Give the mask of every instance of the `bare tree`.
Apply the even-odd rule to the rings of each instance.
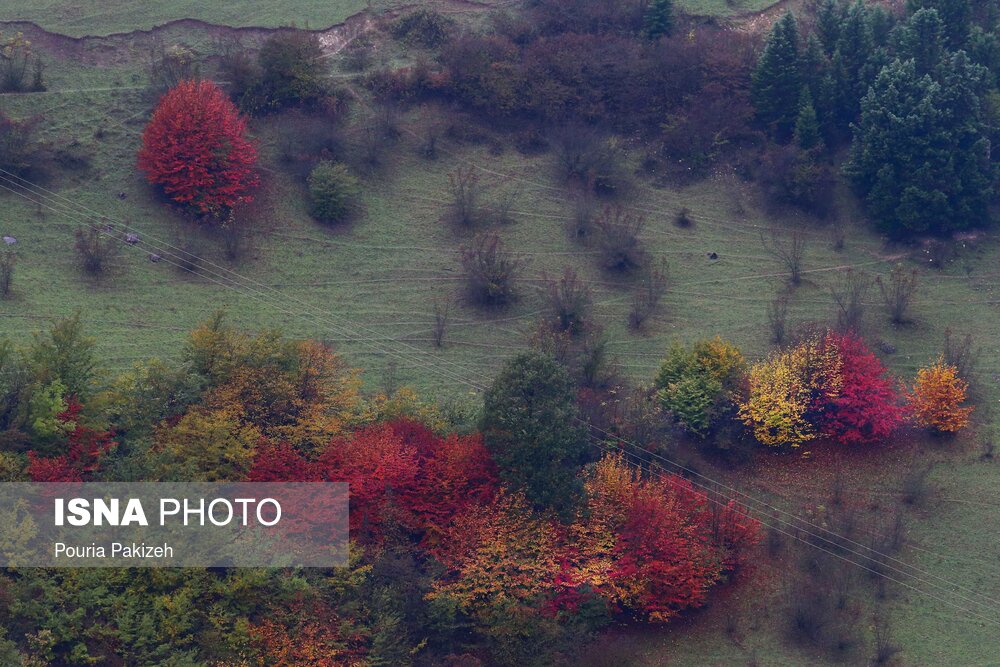
[[[919,289],[918,275],[916,269],[908,271],[900,264],[896,264],[891,271],[887,279],[883,279],[882,276],[877,277],[876,281],[880,289],[885,307],[890,316],[892,322],[896,324],[904,324],[910,321],[909,312],[912,302]]]
[[[842,331],[850,330],[859,331],[862,327],[865,309],[865,300],[872,286],[872,280],[866,273],[848,268],[841,272],[839,281],[829,289],[837,308],[837,325]]]
[[[808,245],[806,235],[801,229],[793,229],[788,234],[783,236],[780,230],[773,227],[769,235],[761,234],[761,240],[766,251],[783,265],[789,276],[789,281],[794,287],[801,283],[802,265],[805,252]]]
[[[787,294],[781,293],[767,305],[767,318],[771,333],[771,342],[777,345],[781,345],[784,341],[787,333],[786,328],[789,300]]]
[[[450,302],[446,301],[435,301],[434,306],[434,323],[432,333],[434,346],[438,348],[442,348],[444,344],[447,329],[450,319]]]
[[[646,267],[634,294],[629,315],[629,323],[630,327],[637,330],[641,328],[648,318],[654,314],[661,300],[667,289],[668,277],[668,266],[664,263],[657,267]]]

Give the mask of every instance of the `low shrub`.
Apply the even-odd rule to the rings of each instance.
[[[356,207],[361,190],[357,179],[344,164],[321,160],[311,172],[308,179],[308,184],[312,216],[323,223],[334,223],[343,221]]]

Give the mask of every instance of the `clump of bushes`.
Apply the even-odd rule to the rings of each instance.
[[[269,38],[259,51],[256,63],[252,64],[234,48],[226,48],[223,53],[223,71],[234,79],[232,93],[243,111],[253,114],[264,114],[295,106],[315,106],[328,95],[324,69],[323,51],[317,33],[298,30],[282,30]]]
[[[356,207],[361,192],[359,182],[344,164],[325,160],[318,163],[313,169],[308,178],[308,185],[311,215],[323,223],[335,223],[343,221]]]
[[[455,22],[451,19],[437,12],[425,8],[400,17],[391,25],[391,33],[396,39],[413,44],[430,48],[437,47],[446,42],[454,32]]]
[[[775,205],[792,205],[819,216],[824,217],[830,213],[833,206],[835,179],[833,172],[821,159],[818,149],[805,151],[792,144],[781,146],[775,146],[766,152],[762,160],[759,178],[762,187],[769,201]]]
[[[462,262],[467,275],[471,300],[479,305],[496,307],[505,305],[515,300],[517,295],[516,280],[522,262],[513,256],[505,247],[498,235],[492,232],[482,235],[463,251]]]

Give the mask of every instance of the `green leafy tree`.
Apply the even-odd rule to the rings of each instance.
[[[269,38],[261,48],[257,57],[261,71],[261,80],[254,94],[265,108],[284,107],[315,102],[325,94],[323,49],[316,33],[298,30],[280,32]]]
[[[863,101],[861,121],[856,128],[851,158],[845,169],[879,226],[886,232],[897,237],[915,233],[940,233],[985,224],[988,220],[988,203],[993,192],[994,169],[989,160],[990,147],[981,118],[981,98],[986,72],[982,67],[973,64],[962,51],[942,63],[937,70],[937,79],[917,76],[915,61],[895,62],[884,69]]]
[[[586,435],[578,419],[574,385],[568,372],[550,356],[534,353],[523,353],[509,361],[484,396],[483,438],[501,470],[501,476],[514,490],[521,490],[536,507],[555,509],[564,514],[573,508],[581,490],[577,473],[586,451]]]
[[[734,393],[745,368],[745,360],[738,348],[718,338],[696,342],[690,349],[675,342],[664,360],[655,381],[658,397],[661,403],[687,431],[701,438],[708,437],[728,412],[735,412]]]
[[[662,36],[671,34],[674,22],[673,15],[673,0],[652,0],[647,8],[644,20],[644,30],[647,37],[651,39],[657,39]]]
[[[47,334],[36,334],[29,351],[30,362],[38,383],[44,385],[59,380],[63,386],[67,395],[75,395],[82,401],[91,393],[94,377],[96,364],[93,353],[95,344],[94,338],[85,335],[80,313],[76,314],[59,322]]]
[[[772,129],[776,136],[789,137],[794,127],[802,84],[799,57],[799,35],[796,21],[792,13],[786,13],[773,27],[763,52],[752,75],[751,96],[759,120]]]
[[[344,164],[321,160],[311,172],[308,181],[312,215],[318,220],[326,222],[338,222],[343,220],[354,207],[361,190],[357,180]]]

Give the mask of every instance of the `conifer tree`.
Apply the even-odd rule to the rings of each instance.
[[[670,35],[673,28],[673,0],[652,0],[649,5],[644,18],[645,23],[644,30],[647,37],[654,40],[665,35]]]
[[[794,133],[794,139],[798,146],[804,150],[809,150],[821,143],[820,129],[816,111],[813,103],[813,99],[808,86],[803,86],[800,98]]]
[[[775,25],[771,32],[764,50],[752,75],[751,95],[759,120],[770,128],[780,138],[786,138],[791,135],[797,114],[798,103],[802,85],[799,58],[799,38],[797,25],[794,16],[787,12]]]

